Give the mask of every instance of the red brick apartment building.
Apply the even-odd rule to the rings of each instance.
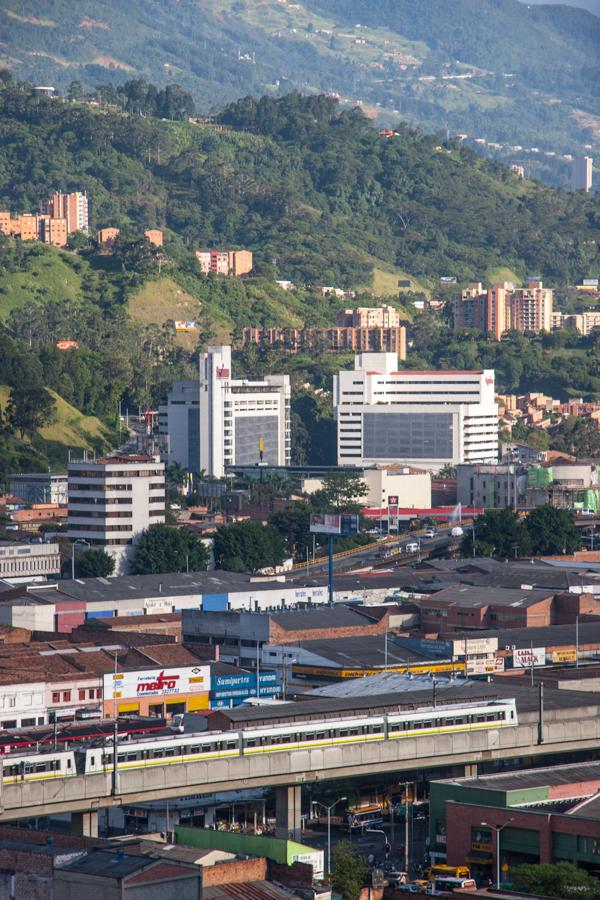
[[[242,347],[253,345],[268,348],[278,348],[294,353],[313,350],[323,346],[329,350],[343,352],[396,352],[400,360],[406,360],[406,329],[402,326],[385,327],[381,326],[337,326],[310,328],[262,328],[244,327],[242,331]]]

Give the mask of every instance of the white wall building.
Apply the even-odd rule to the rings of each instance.
[[[127,571],[131,546],[144,530],[153,524],[163,523],[165,519],[165,487],[164,464],[151,457],[141,456],[115,456],[100,460],[70,463],[68,470],[69,491],[68,512],[68,537],[72,540],[86,541],[94,548],[102,549],[115,558],[115,574]]]
[[[337,460],[339,465],[358,466],[396,462],[436,471],[446,464],[455,465],[461,462],[496,461],[498,451],[498,409],[495,399],[493,370],[465,371],[398,371],[397,355],[393,353],[363,353],[356,356],[354,371],[341,371],[334,379],[334,413],[337,420]]]
[[[50,577],[60,575],[61,565],[59,547],[58,543],[27,543],[6,541],[8,542],[0,542],[0,578],[4,581],[15,584],[32,581],[44,581]]]
[[[231,346],[210,346],[200,359],[200,440],[199,467],[212,477],[223,477],[226,465],[252,466],[263,462],[269,465],[285,465],[290,463],[291,449],[290,424],[290,384],[288,375],[269,375],[262,378],[233,379],[231,367]]]
[[[431,509],[431,473],[427,471],[414,469],[409,467],[390,465],[364,470],[363,476],[368,488],[368,493],[364,499],[364,506],[381,509],[392,507],[397,507],[419,509]]]

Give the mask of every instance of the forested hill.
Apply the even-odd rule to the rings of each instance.
[[[598,107],[600,20],[584,10],[561,6],[534,6],[510,0],[296,0],[117,0],[51,0],[5,0],[0,10],[1,60],[20,77],[66,90],[74,78],[90,87],[109,80],[115,83],[141,76],[162,86],[174,80],[193,93],[199,109],[204,112],[249,93],[278,95],[297,89],[310,93],[335,91],[352,104],[359,99],[375,113],[399,116],[430,131],[445,128],[512,144],[572,153],[600,139]]]
[[[516,178],[506,168],[483,161],[465,147],[442,145],[402,126],[394,137],[381,137],[359,110],[341,112],[335,100],[322,96],[305,99],[294,93],[278,101],[243,99],[223,111],[220,128],[143,117],[37,96],[26,88],[4,81],[0,90],[0,208],[34,212],[51,189],[86,190],[90,198],[92,228],[110,225],[165,228],[173,250],[220,243],[253,249],[259,274],[353,287],[368,284],[374,263],[437,282],[441,275],[482,281],[493,268],[507,266],[520,276],[539,271],[550,283],[572,282],[595,271],[600,223],[598,205],[590,195],[560,191]]]

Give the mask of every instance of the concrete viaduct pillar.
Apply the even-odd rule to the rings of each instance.
[[[98,813],[96,809],[84,812],[76,812],[71,814],[71,833],[74,835],[94,838],[98,837]]]
[[[290,787],[276,787],[276,837],[296,841],[301,841],[301,786],[292,786]]]

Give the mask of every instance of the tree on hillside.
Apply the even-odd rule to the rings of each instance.
[[[85,552],[77,555],[75,561],[75,574],[77,578],[107,577],[113,574],[115,565],[114,559],[102,549],[90,549]]]
[[[162,524],[152,525],[144,531],[134,546],[133,559],[133,567],[136,574],[156,574],[191,571],[205,571],[208,564],[208,553],[204,544],[197,535],[184,529],[179,529]]]
[[[367,485],[362,477],[354,472],[337,470],[327,474],[323,480],[322,490],[318,492],[319,498],[324,500],[328,507],[344,512],[358,512],[364,504],[364,499],[369,491]]]
[[[18,431],[22,441],[27,436],[31,437],[39,429],[53,420],[55,413],[55,401],[49,392],[41,385],[30,383],[26,383],[12,387],[6,410],[6,420],[11,429]]]
[[[248,522],[241,522],[220,527],[217,531],[214,540],[214,557],[217,568],[232,571],[255,571],[262,568],[280,565],[285,557],[285,538],[273,525],[264,526],[258,523]]]
[[[475,539],[475,555],[486,556],[494,555],[499,557],[530,556],[532,549],[531,539],[528,529],[512,509],[489,511],[477,518],[474,523]],[[473,532],[469,528],[462,541],[462,553],[467,556],[473,556]]]
[[[366,874],[367,868],[365,859],[356,853],[350,841],[339,841],[333,849],[332,870],[331,876],[333,889],[345,900],[358,900]]]
[[[511,875],[512,888],[528,895],[537,895],[568,900],[575,898],[579,900],[600,900],[600,881],[583,869],[579,868],[568,862],[561,862],[552,864],[522,865],[512,870]]]
[[[558,509],[547,504],[532,511],[528,516],[525,524],[531,538],[532,552],[541,555],[549,555],[565,553],[569,554],[580,548],[581,542],[578,530],[575,526],[572,515],[565,509]]]

